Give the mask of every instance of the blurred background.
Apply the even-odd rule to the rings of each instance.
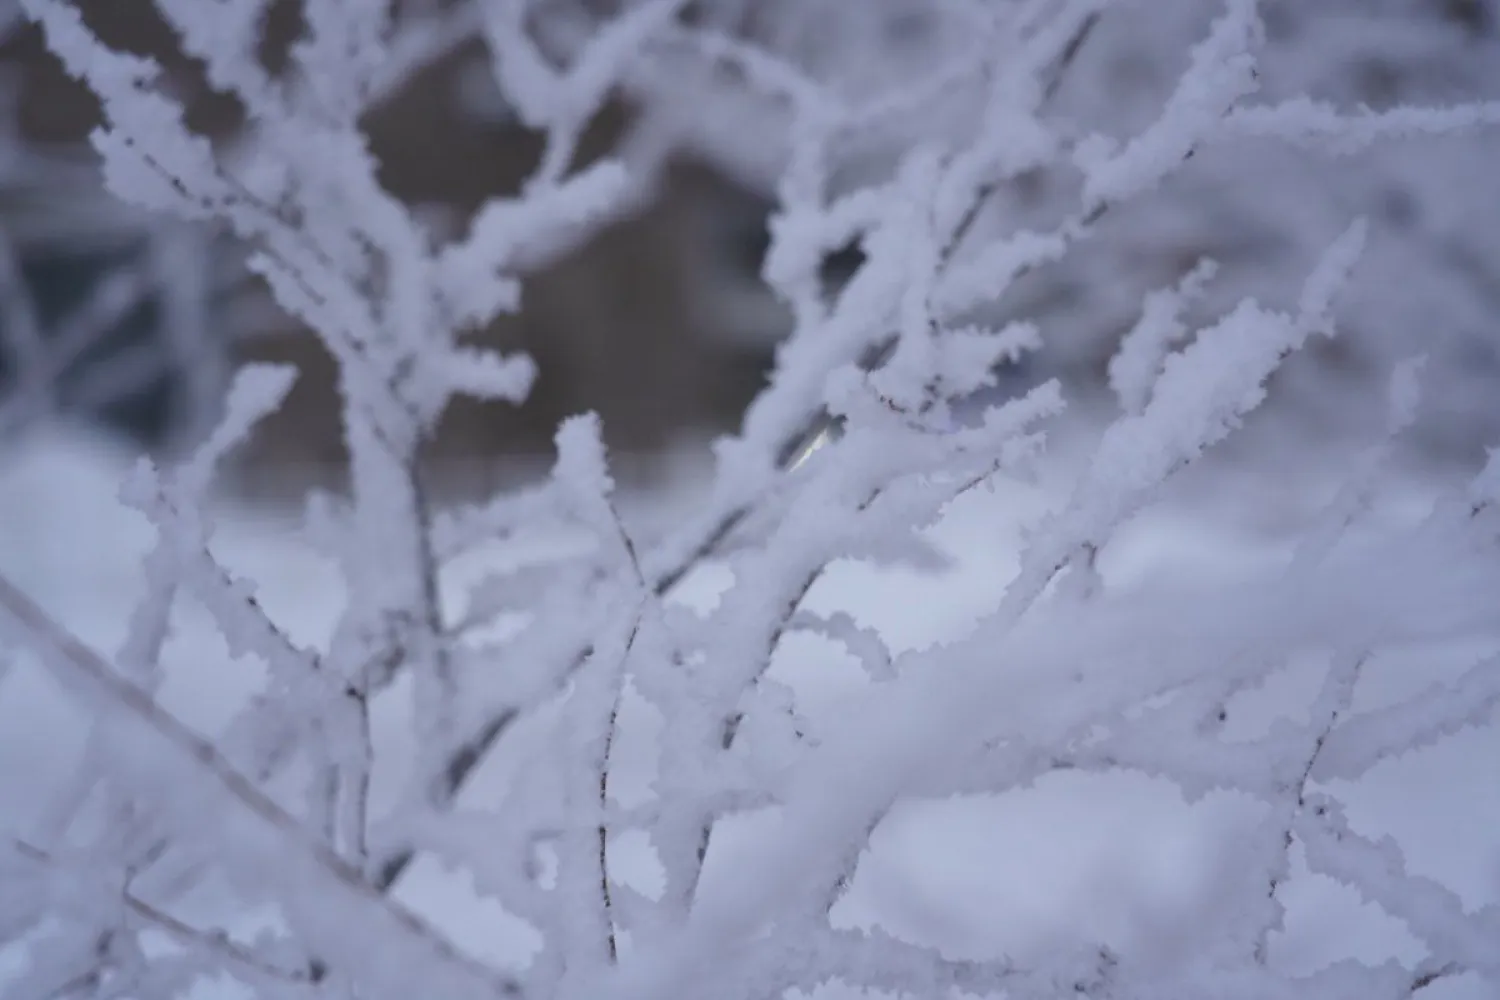
[[[1344,305],[1344,337],[1316,345],[1277,378],[1275,416],[1308,439],[1378,434],[1386,374],[1401,357],[1429,355],[1427,409],[1411,445],[1417,458],[1471,461],[1500,437],[1500,134],[1495,131],[1381,144],[1340,159],[1251,139],[1208,148],[1158,192],[1109,214],[1096,237],[1059,264],[1030,274],[984,319],[1033,318],[1048,346],[1026,369],[1008,373],[1007,390],[1057,374],[1086,402],[1102,394],[1104,366],[1115,342],[1137,317],[1144,292],[1172,284],[1205,256],[1223,265],[1195,317],[1208,320],[1246,293],[1287,306],[1316,257],[1357,214],[1370,217],[1373,237]],[[234,366],[248,359],[290,361],[304,372],[285,410],[266,425],[243,457],[231,490],[269,500],[339,483],[343,462],[332,361],[246,274],[242,249],[223,233],[148,216],[121,205],[102,189],[86,137],[100,119],[96,101],[63,73],[12,0],[0,1],[0,449],[61,420],[136,451],[175,455],[211,427]],[[615,222],[584,245],[568,248],[527,275],[521,313],[498,321],[482,337],[534,355],[542,377],[525,407],[461,405],[445,420],[432,462],[480,489],[504,471],[546,460],[557,419],[590,408],[603,414],[607,440],[627,475],[651,480],[671,455],[731,429],[765,379],[791,319],[759,279],[776,172],[786,149],[784,116],[743,94],[711,66],[682,63],[672,73],[636,78],[594,122],[579,161],[616,151],[637,171],[641,189]],[[1308,94],[1351,110],[1500,98],[1500,37],[1493,0],[1265,0],[1264,100]],[[517,191],[537,160],[542,142],[514,120],[493,83],[483,45],[462,33],[368,114],[366,128],[387,188],[421,212],[438,238],[455,235],[483,199]],[[941,65],[964,31],[958,5],[939,0],[724,0],[690,6],[691,15],[772,49],[838,90],[866,93],[901,84],[905,69]],[[1108,8],[1075,58],[1050,108],[1070,128],[1126,137],[1156,115],[1220,4],[1214,0],[1122,0]],[[159,58],[198,131],[229,149],[245,125],[236,102],[211,90],[145,0],[77,0],[88,22],[112,45]],[[1060,171],[1031,174],[991,199],[978,233],[1050,226],[1076,204],[1076,178]],[[888,170],[899,151],[954,124],[904,121],[853,139],[842,160],[849,181]],[[599,17],[619,2],[548,0],[534,4],[540,34],[562,52],[569,17]],[[276,68],[300,30],[300,3],[280,0],[271,6],[262,58]],[[853,246],[827,259],[824,277],[834,287],[860,264]],[[465,0],[405,0],[416,14],[462,14]]]

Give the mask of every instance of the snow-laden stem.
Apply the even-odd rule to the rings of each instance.
[[[272,833],[270,838],[258,837],[268,854],[258,861],[273,868],[290,865],[284,877],[312,879],[316,892],[348,903],[342,908],[390,946],[401,943],[411,960],[455,986],[463,984],[465,994],[479,988],[479,995],[504,995],[516,992],[514,984],[472,963],[432,928],[396,903],[375,893],[358,873],[307,832],[300,822],[257,789],[210,743],[197,736],[161,708],[145,693],[120,677],[77,640],[59,627],[7,580],[0,578],[0,608],[11,631],[17,632],[42,655],[63,684],[97,706],[109,722],[160,740],[198,789],[196,808],[229,806]]]

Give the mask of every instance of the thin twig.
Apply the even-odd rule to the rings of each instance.
[[[600,892],[607,935],[608,956],[611,963],[618,961],[618,952],[607,858],[608,838],[608,828],[602,817],[597,830]],[[603,751],[603,764],[600,769],[598,785],[601,817],[605,816],[608,806],[608,790],[609,764],[617,726],[619,706],[617,701],[611,710],[605,735],[605,743]],[[633,631],[629,642],[633,643],[635,636]]]
[[[608,843],[608,828],[604,818],[608,808],[608,785],[611,757],[616,734],[620,704],[620,685],[617,684],[607,723],[598,779],[599,806],[601,818],[598,827],[598,869],[603,915],[606,932],[608,958],[611,964],[619,960],[607,855]],[[642,624],[642,614],[637,614],[621,656],[621,667],[630,656]]]
[[[1336,654],[1324,683],[1324,694],[1320,701],[1327,699],[1326,712],[1311,743],[1304,763],[1294,785],[1287,793],[1291,800],[1287,818],[1289,825],[1281,831],[1283,864],[1288,863],[1288,856],[1294,844],[1293,825],[1307,807],[1307,786],[1326,742],[1347,710],[1362,668],[1370,654],[1365,651],[1351,654]],[[1269,958],[1270,935],[1275,926],[1269,925],[1261,927],[1254,946],[1254,957],[1258,965],[1265,965]],[[1267,881],[1267,897],[1275,904],[1286,875],[1273,870]]]
[[[612,752],[617,730],[622,686],[617,677],[605,732],[598,778],[600,821],[598,827],[598,858],[600,887],[604,921],[607,929],[607,949],[611,965],[618,960],[618,948],[607,859],[608,831],[605,818],[608,810],[608,785]],[[652,598],[659,600],[662,596],[647,586],[636,548],[613,502],[605,498],[615,531],[641,597],[640,603],[620,657],[617,671],[622,671],[629,659],[642,626],[647,606]]]
[[[274,965],[250,949],[233,941],[220,931],[206,931],[192,926],[148,903],[127,889],[122,891],[121,897],[127,909],[148,923],[164,931],[183,945],[218,957],[230,966],[237,966],[257,976],[288,982],[310,983],[313,979],[308,969],[289,969]],[[61,867],[61,863],[46,851],[23,840],[13,839],[10,844],[16,853],[33,862],[51,868]]]

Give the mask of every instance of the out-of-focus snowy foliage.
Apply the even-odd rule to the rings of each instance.
[[[226,342],[219,334],[227,320],[223,306],[243,267],[232,251],[206,229],[156,218],[99,190],[96,158],[87,151],[31,141],[23,134],[17,88],[18,67],[6,60],[0,75],[0,284],[0,439],[12,443],[39,422],[62,415],[86,415],[143,443],[172,451],[200,438],[218,417],[228,378]],[[26,18],[18,3],[0,4],[0,45],[13,47]]]
[[[119,495],[152,526],[127,633],[106,655],[75,639],[14,584],[0,580],[7,671],[66,695],[90,724],[76,761],[4,829],[0,859],[0,971],[7,996],[757,998],[870,990],[912,996],[1406,998],[1429,990],[1484,997],[1500,986],[1500,898],[1482,861],[1442,879],[1369,815],[1391,768],[1441,744],[1491,751],[1500,683],[1500,459],[1477,463],[1428,505],[1392,508],[1380,485],[1451,366],[1430,325],[1460,322],[1471,284],[1428,307],[1399,279],[1416,249],[1376,193],[1399,181],[1419,219],[1486,190],[1438,165],[1481,160],[1500,113],[1456,56],[1425,67],[1452,18],[1396,39],[1356,5],[1056,2],[407,3],[309,0],[289,72],[273,78],[259,61],[255,31],[265,0],[157,0],[216,83],[240,96],[255,126],[231,158],[188,131],[149,60],[104,48],[65,0],[23,0],[68,68],[99,91],[110,124],[93,137],[112,191],[146,208],[232,228],[282,305],[316,329],[339,362],[353,493],[308,504],[306,536],[339,570],[337,618],[320,642],[294,627],[230,560],[208,495],[217,465],[286,395],[293,373],[261,367],[240,372],[219,427],[185,463],[138,466]],[[535,375],[528,359],[479,353],[464,334],[524,297],[523,263],[604,220],[666,147],[688,141],[774,182],[779,198],[764,274],[796,318],[773,375],[691,511],[650,532],[624,517],[594,417],[565,421],[552,476],[461,510],[438,510],[419,472],[423,441],[455,395],[521,400]],[[902,840],[948,811],[980,840],[960,878],[995,878],[1026,823],[1044,822],[1033,793],[1071,781],[1078,796],[1138,795],[1141,809],[1211,809],[1218,828],[1193,890],[1163,901],[1130,870],[1099,875],[1102,887],[1147,889],[1125,926],[1083,917],[1049,927],[1021,949],[928,884],[872,902]],[[1333,491],[1242,566],[1207,573],[1121,572],[1121,550],[1257,407],[1289,358],[1342,342],[1383,371]],[[486,204],[457,241],[440,245],[379,184],[357,124],[371,97],[463,30],[482,33],[505,101],[549,142],[534,178],[517,197]],[[974,612],[917,645],[823,597],[852,566],[907,582],[905,607],[936,599],[950,565],[934,534],[962,510],[985,526],[1030,485],[1050,498],[1024,515],[1015,564],[980,566]],[[1056,380],[1007,399],[990,391],[1001,363],[1101,340],[1114,413],[1101,426],[1070,420]],[[227,718],[190,724],[173,707],[172,686],[233,663],[261,671]],[[574,170],[575,143],[597,106],[620,87],[646,110],[619,157]],[[1308,899],[1333,886],[1399,927],[1340,948],[1307,927]],[[458,925],[403,890],[428,860],[464,873],[483,902]],[[181,606],[204,612],[221,646],[184,664],[168,656]],[[1385,98],[1363,92],[1345,48],[1401,59]],[[857,241],[865,260],[844,286],[824,288],[823,259]],[[1086,832],[1056,809],[1034,835],[1067,844]],[[1495,768],[1473,762],[1471,811],[1482,816]],[[1319,39],[1293,61],[1278,46],[1297,35]],[[809,641],[820,651],[790,669],[784,653]],[[481,764],[505,771],[490,787],[472,784]]]
[[[1315,347],[1277,378],[1285,414],[1301,432],[1339,437],[1379,419],[1376,387],[1397,359],[1424,352],[1444,390],[1428,400],[1409,444],[1435,457],[1475,459],[1500,431],[1500,340],[1494,322],[1500,291],[1500,183],[1495,180],[1500,133],[1493,129],[1443,141],[1420,141],[1397,119],[1329,133],[1318,117],[1331,109],[1310,107],[1295,132],[1276,126],[1289,141],[1269,141],[1256,114],[1240,118],[1153,190],[1115,209],[1067,259],[1029,274],[987,317],[992,322],[1021,317],[1042,324],[1047,342],[1032,370],[1095,388],[1122,332],[1132,324],[1142,295],[1174,282],[1205,257],[1225,266],[1195,314],[1200,321],[1249,294],[1277,304],[1354,214],[1367,216],[1375,239],[1340,302],[1340,317],[1352,336]],[[1350,114],[1500,98],[1500,9],[1481,0],[1270,0],[1260,5],[1266,41],[1257,54],[1257,102],[1324,101]],[[857,24],[839,0],[732,4],[780,51],[791,53],[810,74],[840,82],[843,95],[900,97],[917,71],[953,87],[943,106],[914,101],[908,113],[839,136],[843,143],[866,154],[843,166],[855,176],[904,154],[916,133],[952,142],[965,136],[978,92],[971,61],[982,42],[962,3],[886,2]],[[1154,119],[1186,66],[1188,50],[1218,11],[1206,0],[1114,0],[1048,101],[1052,120],[1070,142],[1091,131],[1123,141]],[[784,164],[785,145],[764,140],[783,119],[775,104],[728,94],[737,109],[729,115],[661,70],[642,74],[672,133],[767,185]],[[993,196],[975,230],[981,233],[1054,226],[1076,208],[1078,177],[1068,162],[1031,163]],[[879,61],[866,58],[871,45],[888,50]]]

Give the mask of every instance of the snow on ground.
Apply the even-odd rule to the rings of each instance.
[[[1024,956],[1080,934],[1169,961],[1193,953],[1220,880],[1231,876],[1216,850],[1254,808],[1226,795],[1189,805],[1172,785],[1142,777],[1059,773],[1003,797],[907,804],[879,828],[835,920],[858,926],[876,922],[913,941],[937,944],[953,957]],[[0,570],[90,645],[108,654],[119,646],[151,528],[114,498],[128,459],[79,433],[55,428],[0,458]],[[882,632],[897,653],[961,634],[997,601],[1015,567],[1025,524],[1047,508],[1053,489],[1015,485],[965,494],[931,535],[954,565],[941,576],[840,564],[809,595],[812,610],[842,609]],[[1361,829],[1398,838],[1414,872],[1440,880],[1474,908],[1500,899],[1500,734],[1493,725],[1381,766],[1350,798],[1351,818]],[[1100,560],[1105,579],[1122,585],[1155,573],[1195,574],[1206,582],[1286,555],[1275,528],[1332,490],[1334,467],[1313,461],[1294,466],[1224,468],[1184,484],[1187,498],[1131,522]],[[0,667],[0,835],[26,831],[46,793],[64,780],[79,751],[86,720],[23,654]],[[264,607],[300,642],[319,643],[327,637],[341,597],[337,573],[278,519],[227,509],[215,545],[226,564],[256,580]],[[1415,953],[1405,929],[1332,883],[1303,875],[1285,887],[1289,926],[1275,948],[1280,961],[1310,970],[1343,955],[1372,960]],[[204,731],[213,731],[260,680],[256,664],[231,660],[203,613],[185,606],[167,653],[166,706]],[[502,961],[523,962],[537,942],[533,931],[472,893],[468,876],[419,861],[400,893],[468,950]],[[841,695],[862,682],[855,666],[823,640],[796,633],[783,642],[773,673],[796,688],[809,718],[838,711]],[[643,794],[648,778],[654,711],[635,703],[624,714],[613,788],[622,796]],[[468,793],[478,801],[509,780],[545,727],[545,716],[515,732]],[[1377,664],[1366,696],[1380,700],[1431,680],[1432,669],[1418,650]],[[655,877],[650,848],[623,837],[613,850],[617,873],[649,893]],[[1246,717],[1263,720],[1288,711],[1304,693],[1290,683],[1248,695]],[[672,496],[627,498],[627,513],[646,522],[690,501],[692,475]],[[688,581],[679,600],[707,607],[727,582],[724,570],[708,567]],[[1394,515],[1420,509],[1431,489],[1410,478],[1386,489],[1384,508]],[[1479,997],[1478,984],[1455,979],[1431,993],[1442,998]],[[755,836],[757,816],[726,823],[723,837]],[[1079,446],[1065,439],[1060,453],[1077,458]],[[399,713],[386,713],[385,728],[397,731]]]

